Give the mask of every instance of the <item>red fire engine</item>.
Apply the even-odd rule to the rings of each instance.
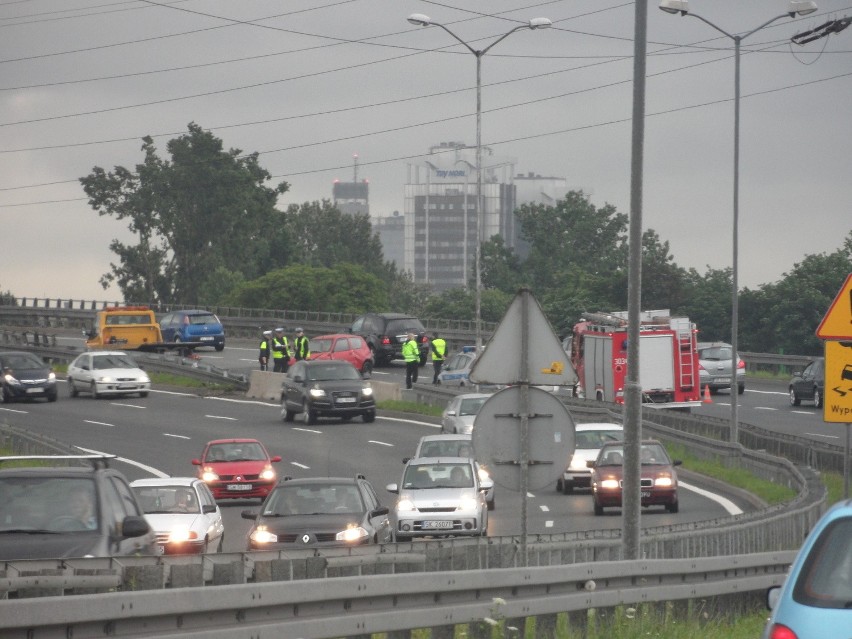
[[[653,404],[657,407],[687,408],[700,405],[699,363],[697,349],[697,328],[687,317],[672,317],[668,309],[645,311],[640,314],[639,379],[642,390],[643,403]],[[579,379],[575,394],[603,401],[624,403],[624,388],[627,375],[628,357],[627,312],[589,313],[574,327],[571,343],[571,360]]]

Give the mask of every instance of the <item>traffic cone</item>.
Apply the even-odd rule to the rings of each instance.
[[[709,385],[705,385],[703,403],[713,403],[710,394]]]

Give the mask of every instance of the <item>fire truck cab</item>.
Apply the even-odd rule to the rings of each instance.
[[[699,365],[697,347],[697,328],[687,317],[672,317],[668,309],[643,311],[640,315],[639,373],[643,402],[656,407],[687,408],[700,405]],[[574,326],[571,343],[571,360],[579,379],[575,394],[600,401],[624,403],[624,388],[627,377],[628,357],[628,337],[627,312],[590,313]]]

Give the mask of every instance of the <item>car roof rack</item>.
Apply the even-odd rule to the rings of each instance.
[[[362,473],[356,473],[355,475],[355,479],[358,480],[366,480],[366,476]]]
[[[91,454],[89,455],[32,455],[4,456],[0,457],[0,466],[3,462],[22,461],[40,461],[75,460],[86,461],[90,463],[93,469],[105,468],[109,468],[109,460],[118,458],[113,454]]]

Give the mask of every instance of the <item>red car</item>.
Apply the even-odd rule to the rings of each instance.
[[[193,459],[192,464],[199,467],[198,477],[206,483],[216,499],[234,499],[257,498],[264,499],[277,482],[277,475],[271,464],[282,461],[280,455],[270,456],[263,444],[256,439],[222,439],[208,442],[200,459]]]
[[[365,378],[370,377],[373,367],[373,354],[363,337],[350,334],[332,334],[314,337],[309,340],[310,360],[344,360],[350,362]]]

